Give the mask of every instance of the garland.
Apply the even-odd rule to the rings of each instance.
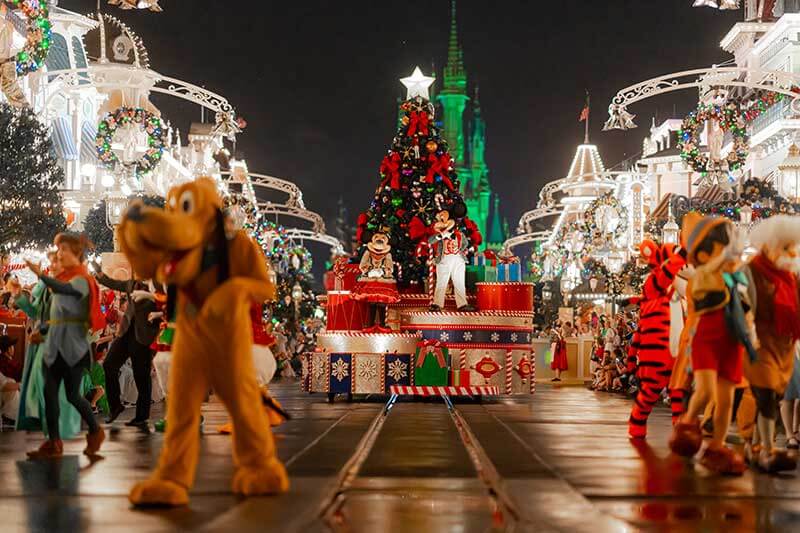
[[[43,65],[51,45],[52,33],[49,18],[49,10],[45,0],[7,0],[14,9],[20,9],[27,20],[26,42],[22,50],[17,53],[15,59],[17,76],[22,76],[40,69]]]
[[[96,147],[99,160],[108,168],[113,169],[119,164],[128,169],[132,169],[137,176],[151,172],[157,166],[161,159],[167,143],[167,132],[162,120],[154,114],[141,108],[122,107],[111,113],[107,114],[103,120],[99,123],[96,138]],[[125,126],[132,123],[137,125],[148,134],[147,151],[140,159],[132,162],[122,162],[112,148],[113,140],[119,126]]]
[[[681,128],[678,132],[678,146],[681,151],[681,156],[693,170],[704,176],[712,169],[709,156],[700,152],[699,141],[699,135],[703,125],[709,120],[717,120],[723,132],[730,132],[733,137],[733,148],[724,159],[731,171],[739,170],[745,163],[749,152],[748,138],[740,100],[733,100],[722,106],[701,104],[683,120]],[[760,115],[761,111],[756,112],[758,108],[754,107],[750,116],[754,117]]]
[[[611,191],[598,198],[591,203],[584,214],[584,219],[583,230],[587,238],[586,241],[593,243],[607,243],[609,240],[608,235],[611,234],[611,240],[617,241],[624,237],[628,229],[628,215],[627,210],[619,201]],[[612,209],[617,216],[619,221],[613,232],[608,231],[607,228],[601,228],[599,219],[597,221],[598,210],[602,207],[606,207]]]

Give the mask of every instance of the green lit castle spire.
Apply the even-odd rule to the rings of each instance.
[[[496,229],[491,227],[490,215],[493,206],[497,210],[497,206],[491,205],[492,192],[488,177],[489,170],[485,160],[485,134],[486,126],[481,114],[477,87],[471,108],[471,135],[467,134],[465,111],[470,100],[468,96],[468,81],[458,34],[456,10],[456,0],[451,0],[451,23],[448,47],[448,57],[443,74],[443,87],[436,98],[441,106],[443,136],[448,142],[455,164],[456,171],[462,183],[464,196],[470,217],[475,221],[484,237],[484,241],[489,248],[497,248],[505,238],[502,226]],[[502,237],[500,241],[494,242],[492,238]]]

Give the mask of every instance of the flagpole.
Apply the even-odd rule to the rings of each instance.
[[[589,144],[589,131],[590,109],[590,98],[587,90],[587,94],[586,103],[587,113],[585,123],[585,137],[584,144]]]

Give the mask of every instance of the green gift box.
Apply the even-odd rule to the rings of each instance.
[[[449,374],[449,352],[446,346],[440,342],[435,340],[428,340],[419,343],[416,349],[415,358],[414,385],[419,386],[447,386]]]
[[[466,288],[474,290],[477,282],[497,282],[497,267],[489,265],[467,265],[465,274]]]

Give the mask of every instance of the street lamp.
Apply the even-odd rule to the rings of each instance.
[[[670,202],[668,209],[668,219],[662,230],[662,244],[678,244],[680,229],[675,220],[672,210],[672,206]]]
[[[784,160],[778,167],[778,191],[783,196],[797,202],[800,197],[800,148],[794,143],[789,146],[787,157]]]
[[[115,252],[119,251],[117,242],[116,227],[120,224],[123,215],[128,205],[128,200],[126,196],[112,195],[106,196],[106,225],[113,231],[114,247]]]
[[[607,264],[609,271],[613,274],[617,274],[621,272],[623,266],[624,258],[619,251],[614,251],[607,257]]]
[[[740,208],[740,222],[742,226],[749,226],[752,222],[753,213],[753,209],[748,204]]]

